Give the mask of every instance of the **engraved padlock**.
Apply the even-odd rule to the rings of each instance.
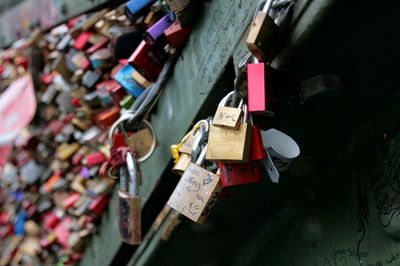
[[[216,202],[221,191],[220,180],[220,176],[201,167],[204,163],[204,160],[208,144],[206,144],[202,150],[196,162],[197,163],[190,163],[168,201],[168,205],[187,217],[196,222],[201,223],[207,218],[211,210]]]
[[[226,187],[251,183],[260,182],[262,178],[261,174],[261,170],[259,162],[255,161],[250,161],[246,163],[226,163],[218,162],[218,166],[220,170],[221,183],[222,187]]]
[[[271,62],[274,56],[275,52],[275,48],[277,40],[278,31],[278,27],[274,21],[274,19],[269,16],[269,12],[273,4],[274,0],[267,0],[263,7],[261,11],[257,11],[252,23],[246,42],[248,48],[254,56],[255,56],[261,61],[266,62]]]
[[[126,167],[122,166],[120,169],[120,188],[118,192],[119,200],[119,226],[120,236],[123,241],[131,245],[137,245],[141,243],[141,201],[138,188],[139,170],[135,159],[132,154],[128,152],[126,158]]]
[[[242,115],[242,110],[243,100],[241,99],[239,103],[237,108],[231,107],[236,105],[233,99],[234,91],[228,93],[220,102],[213,119],[212,123],[214,126],[218,126],[223,127],[234,129],[238,129],[240,124],[240,119]],[[226,106],[230,99],[230,103],[231,102],[229,106]]]
[[[249,158],[250,145],[251,139],[251,130],[252,126],[247,122],[248,118],[247,104],[243,104],[244,114],[242,123],[240,123],[238,130],[225,128],[215,126],[211,124],[210,126],[209,139],[209,146],[207,152],[206,159],[212,161],[225,161],[238,163],[239,162],[247,162]]]

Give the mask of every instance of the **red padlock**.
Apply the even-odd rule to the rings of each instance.
[[[62,221],[58,224],[54,230],[56,236],[57,242],[59,242],[64,248],[68,248],[69,244],[68,241],[71,234],[71,230],[72,218],[71,216],[65,216]]]
[[[79,50],[83,50],[88,46],[91,35],[92,37],[92,32],[82,32],[78,37],[75,42],[74,47]]]
[[[112,108],[101,112],[94,117],[94,120],[96,124],[102,127],[108,127],[112,125],[120,116],[120,108],[117,106],[112,107]]]
[[[81,198],[81,194],[77,192],[74,192],[66,198],[63,203],[65,208],[68,208],[66,209],[73,207],[76,202]]]
[[[257,126],[253,125],[252,130],[251,142],[249,159],[252,161],[261,160],[265,158],[266,158],[266,153],[262,139],[260,128]]]
[[[155,82],[163,67],[165,60],[165,58],[155,51],[156,48],[153,44],[153,46],[145,41],[142,41],[131,56],[128,61],[130,65],[131,65],[148,80],[152,82]]]
[[[166,29],[164,33],[166,37],[169,44],[173,47],[178,49],[183,48],[186,42],[189,37],[191,32],[191,28],[190,26],[184,27],[182,27],[178,21],[176,21],[167,29]]]
[[[99,50],[106,47],[110,40],[106,38],[103,39],[99,42],[95,44],[86,50],[86,53],[90,55]]]
[[[90,204],[89,209],[95,216],[100,217],[106,208],[111,198],[109,195],[100,195]]]
[[[247,65],[248,87],[248,108],[249,112],[256,113],[263,113],[267,115],[274,115],[276,111],[277,107],[277,103],[276,88],[273,75],[274,70],[268,65],[264,63],[253,63]]]
[[[61,210],[57,210],[55,211],[49,212],[43,215],[43,220],[44,228],[46,231],[50,231],[56,227],[59,223],[64,214]]]
[[[92,153],[86,156],[86,157],[84,160],[84,164],[88,166],[89,168],[94,166],[99,165],[106,161],[107,159],[107,157],[101,151],[97,151],[99,152]]]
[[[220,169],[221,185],[222,187],[226,187],[245,184],[249,183],[253,183],[261,181],[261,169],[259,163],[256,161],[250,161],[246,163],[225,163],[219,162],[218,165]]]

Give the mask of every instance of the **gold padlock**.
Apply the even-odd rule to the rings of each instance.
[[[247,105],[243,104],[244,113],[244,117],[243,121],[237,130],[233,129],[218,127],[210,124],[209,140],[208,138],[209,144],[207,152],[206,159],[212,161],[219,161],[242,162],[247,162],[249,158],[250,147],[251,141],[251,133],[252,127],[247,121],[248,118]]]
[[[243,100],[240,101],[239,104],[238,108],[234,108],[235,103],[233,103],[233,97],[234,93],[233,91],[229,93],[221,100],[221,101],[214,116],[212,123],[214,126],[218,126],[223,127],[234,129],[238,129],[240,124],[240,119],[242,115],[242,110],[241,108],[243,104]],[[230,105],[226,106],[228,102],[229,99],[232,99]]]
[[[205,132],[208,132],[209,128],[209,123],[205,120],[200,120],[192,129],[189,133],[186,134],[178,145],[171,145],[171,152],[172,156],[175,160],[175,164],[172,170],[176,175],[182,175],[188,166],[191,161],[193,161],[191,155],[193,150],[198,148],[193,146],[197,143],[198,144],[201,138]]]
[[[261,11],[258,11],[252,23],[246,42],[248,48],[251,52],[259,61],[263,62],[267,61],[268,62],[272,61],[275,52],[275,48],[277,37],[278,31],[278,27],[272,18],[268,14],[274,0],[267,0],[266,3]]]
[[[177,174],[178,175],[182,175],[189,165],[191,161],[191,157],[190,155],[185,153],[181,153],[179,157],[178,161],[177,161],[172,169],[173,173]]]

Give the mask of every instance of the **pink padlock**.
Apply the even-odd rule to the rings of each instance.
[[[272,116],[276,114],[277,104],[276,85],[274,81],[274,70],[268,65],[264,63],[252,63],[247,65],[248,87],[248,108],[249,112],[254,113],[260,113]]]

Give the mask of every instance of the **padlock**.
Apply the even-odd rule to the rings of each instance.
[[[178,11],[183,9],[193,0],[167,0],[166,2],[172,11]]]
[[[84,158],[83,163],[83,164],[88,166],[90,168],[96,165],[100,165],[101,164],[107,160],[107,158],[104,154],[103,152],[99,151],[97,152],[96,152],[86,155],[86,158]]]
[[[255,62],[247,65],[248,85],[248,104],[249,112],[254,113],[259,113],[270,116],[274,116],[277,108],[277,92],[276,75],[275,70],[268,65],[264,63],[259,63]]]
[[[118,192],[119,200],[119,230],[121,239],[125,242],[132,245],[137,245],[141,243],[141,203],[138,186],[138,175],[139,171],[137,163],[132,154],[128,152],[126,156],[126,169],[123,165],[120,170],[120,188]]]
[[[112,27],[110,30],[112,37],[110,44],[111,51],[113,55],[115,60],[125,59],[130,57],[130,55],[134,52],[136,48],[140,43],[142,41],[143,31],[136,27]]]
[[[54,61],[51,67],[52,69],[53,70],[60,74],[62,77],[67,79],[71,78],[73,74],[68,68],[66,64],[66,59],[64,55],[60,54],[59,55]]]
[[[106,48],[102,48],[92,54],[91,55],[89,58],[91,64],[94,69],[99,68],[106,69],[113,66],[114,64],[113,60],[112,59],[112,55],[110,49]]]
[[[108,204],[111,199],[110,195],[99,195],[92,201],[88,208],[91,213],[95,215],[95,217],[100,217],[105,210],[108,205]]]
[[[120,116],[120,108],[117,106],[113,106],[112,108],[108,110],[104,110],[104,111],[97,114],[93,119],[98,126],[101,127],[105,128],[111,126]]]
[[[186,43],[188,38],[189,38],[191,32],[191,28],[190,26],[182,27],[180,23],[176,20],[169,28],[164,31],[164,33],[166,37],[169,44],[173,47],[179,49],[183,48]]]
[[[142,41],[133,53],[129,59],[128,62],[148,80],[152,82],[156,81],[156,80],[162,69],[165,61],[165,56],[161,55],[160,51],[157,51],[157,47],[146,42],[147,41]]]
[[[149,127],[145,127],[147,128],[141,129],[133,134],[129,137],[125,139],[125,142],[127,146],[132,148],[136,153],[138,158],[141,158],[148,154],[152,148],[154,141],[155,136],[153,136],[152,131]]]
[[[111,40],[107,38],[103,38],[105,39],[100,40],[92,46],[85,51],[86,53],[90,55],[99,50],[103,48],[106,48],[108,44],[110,41]]]
[[[153,83],[149,81],[144,77],[137,71],[135,71],[132,73],[132,77],[136,82],[136,83],[140,85],[141,87],[146,88],[150,87]]]
[[[80,146],[78,143],[74,143],[70,144],[66,143],[62,143],[57,149],[56,154],[57,158],[58,158],[63,161],[67,160],[70,158],[79,150]]]
[[[249,158],[250,147],[251,141],[251,131],[252,126],[247,122],[248,118],[247,104],[243,104],[244,113],[243,117],[243,121],[237,130],[218,127],[211,124],[210,126],[209,141],[209,146],[207,152],[206,159],[212,161],[228,161],[237,163],[240,162],[247,162]]]
[[[242,115],[242,110],[243,100],[241,100],[238,107],[236,108],[232,107],[230,107],[235,105],[235,103],[231,103],[230,106],[226,106],[229,101],[234,102],[233,97],[234,93],[233,91],[229,93],[221,100],[221,101],[214,116],[212,123],[214,126],[218,126],[233,129],[238,129],[240,124],[240,119]]]
[[[82,85],[86,88],[90,90],[90,89],[94,89],[96,84],[100,81],[101,77],[101,73],[98,72],[100,71],[88,71],[83,75],[82,80]]]
[[[93,33],[91,32],[82,32],[78,37],[75,42],[74,47],[75,49],[80,50],[84,50],[88,48],[89,48],[90,44],[89,43],[90,37],[91,37]]]
[[[252,23],[246,42],[248,48],[255,57],[259,60],[263,62],[271,62],[274,56],[275,52],[275,48],[277,40],[278,31],[278,27],[274,21],[269,15],[270,8],[271,8],[274,0],[267,0],[262,10],[258,11]]]
[[[135,69],[130,65],[125,65],[115,74],[114,79],[130,94],[136,97],[136,98],[140,96],[143,92],[143,88],[138,84],[135,81],[132,77],[132,75],[135,71]]]
[[[252,126],[252,131],[250,151],[249,160],[252,161],[262,160],[266,158],[266,153],[263,142],[260,128],[258,126],[254,125],[251,114],[249,114],[249,120]]]
[[[126,16],[131,22],[135,22],[140,16],[144,14],[145,10],[149,8],[155,1],[156,0],[132,0],[128,2],[127,2],[125,6],[125,10],[124,11]]]
[[[202,6],[201,7],[202,3],[201,1],[193,1],[195,2],[191,2],[188,4],[182,9],[175,11],[175,15],[176,19],[180,24],[183,27],[189,26],[194,23],[200,14],[199,10],[201,10]]]
[[[152,27],[164,14],[164,12],[162,4],[160,2],[156,2],[151,6],[150,10],[145,17],[143,21],[143,22],[146,26],[148,28]]]
[[[151,43],[153,43],[164,34],[165,29],[166,30],[172,25],[173,21],[170,14],[167,14],[163,17],[147,30],[145,34],[145,40]]]
[[[259,162],[255,161],[250,161],[246,163],[225,163],[219,162],[218,165],[221,172],[220,176],[221,178],[221,183],[222,187],[226,187],[245,184],[250,183],[260,182],[262,177]]]
[[[185,153],[181,153],[179,156],[178,160],[177,160],[172,169],[172,172],[180,176],[182,175],[189,165],[191,161],[191,155]]]
[[[203,164],[207,149],[208,143],[204,147],[195,163],[190,163],[168,201],[168,205],[187,217],[196,222],[201,223],[207,218],[221,191],[220,178],[219,176],[201,167]]]
[[[171,154],[175,160],[174,162],[175,164],[172,170],[176,175],[182,175],[185,171],[191,162],[195,162],[191,155],[193,150],[199,149],[197,148],[202,138],[208,133],[209,127],[209,123],[205,120],[200,120],[192,129],[189,133],[184,136],[184,137],[178,145],[171,145]]]

